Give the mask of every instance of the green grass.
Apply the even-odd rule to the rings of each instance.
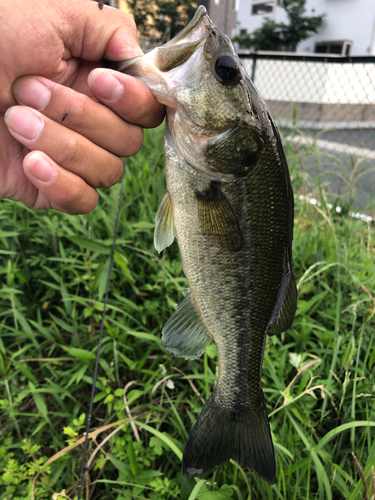
[[[277,483],[271,487],[233,462],[222,468],[207,480],[188,479],[181,476],[180,460],[186,439],[216,381],[217,361],[215,345],[210,345],[202,359],[188,362],[165,354],[160,338],[161,328],[173,311],[187,285],[176,244],[158,256],[153,247],[153,218],[165,191],[161,145],[162,129],[147,133],[141,153],[127,161],[124,192],[97,387],[83,499],[127,500],[134,499],[243,500],[254,499],[342,499],[359,500],[367,497],[352,452],[357,458],[367,483],[368,499],[374,498],[371,469],[375,464],[375,330],[375,227],[348,216],[349,209],[338,215],[327,203],[351,206],[348,195],[331,198],[322,172],[315,183],[301,163],[301,151],[287,143],[287,153],[296,190],[294,269],[299,291],[299,307],[292,329],[268,339],[264,358],[263,385],[268,405],[277,461]],[[0,472],[0,500],[74,498],[78,481],[85,421],[89,400],[120,185],[100,192],[100,204],[90,215],[73,217],[50,211],[32,212],[18,204],[2,200],[0,208]],[[315,158],[319,168],[320,154],[313,147],[302,150],[304,157]],[[297,196],[314,195],[320,203],[314,206]]]

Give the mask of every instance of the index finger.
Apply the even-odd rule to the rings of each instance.
[[[156,100],[144,84],[131,76],[112,70],[97,68],[92,71],[88,78],[88,82],[90,90],[95,97],[108,107],[114,111],[120,116],[129,122],[143,127],[150,128],[158,126],[163,120],[165,113],[165,107]]]

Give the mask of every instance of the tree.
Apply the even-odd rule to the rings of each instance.
[[[186,26],[194,15],[196,10],[196,3],[189,0],[154,0],[156,7],[154,14],[154,23],[155,27],[160,34],[163,42],[165,42],[171,39]]]
[[[175,36],[190,20],[193,17],[196,10],[196,3],[191,0],[127,0],[128,5],[131,10],[137,26],[140,36],[157,39],[164,43]]]
[[[305,16],[306,10],[305,8],[306,0],[282,0],[282,6],[285,10],[288,18],[289,24],[278,23],[268,18],[265,19],[261,27],[244,36],[236,36],[233,40],[238,42],[241,46],[258,50],[281,51],[279,50],[295,51],[298,43],[308,38],[319,31],[324,22],[325,14],[317,16]]]
[[[127,0],[127,3],[136,24],[139,36],[142,37],[147,37],[149,29],[149,4],[151,3],[144,0]]]

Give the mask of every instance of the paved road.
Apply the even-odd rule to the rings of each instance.
[[[336,193],[350,192],[355,193],[354,198],[353,208],[375,215],[375,129],[346,129],[322,131],[304,129],[303,135],[299,135],[295,129],[289,129],[283,128],[283,134],[295,144],[300,152],[304,168],[309,171],[312,178],[317,179],[317,165],[319,166],[320,180],[331,193]],[[312,154],[310,146],[314,141],[319,151]],[[354,166],[356,171],[352,176]],[[344,196],[343,203],[346,201]]]

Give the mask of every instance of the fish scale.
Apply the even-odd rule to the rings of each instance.
[[[202,5],[188,26],[176,38],[144,55],[118,64],[119,68],[143,81],[157,99],[168,107],[164,145],[167,192],[162,201],[155,219],[155,247],[160,252],[177,238],[184,271],[189,283],[187,294],[163,329],[162,338],[166,351],[186,359],[194,359],[200,356],[211,341],[215,342],[218,355],[218,380],[187,441],[182,462],[183,474],[192,477],[205,477],[232,458],[271,484],[276,480],[276,465],[265,400],[261,384],[262,359],[267,335],[278,334],[291,326],[296,311],[297,293],[291,267],[293,228],[293,196],[287,164],[278,131],[265,103],[245,72],[230,40],[214,27]]]
[[[246,245],[240,252],[224,255],[224,251],[206,240],[205,235],[199,231],[196,192],[206,190],[211,181],[198,174],[192,175],[184,163],[178,160],[168,142],[165,147],[167,190],[171,196],[177,237],[185,272],[191,291],[207,329],[212,335],[217,347],[219,366],[219,376],[214,395],[215,399],[234,414],[243,406],[255,408],[264,402],[259,403],[261,382],[261,362],[267,325],[275,304],[277,292],[275,284],[281,280],[283,269],[284,247],[280,242],[287,244],[287,209],[286,186],[282,182],[284,178],[280,161],[271,162],[272,169],[268,168],[270,153],[275,156],[273,149],[264,151],[265,162],[260,159],[257,170],[242,179],[223,185],[222,189],[235,212],[241,213],[241,227]],[[260,203],[263,198],[269,196],[269,176],[272,180],[275,201],[271,204]],[[276,268],[280,276],[275,276],[275,270],[268,272],[270,256],[281,263]],[[242,210],[244,197],[247,210]],[[253,241],[262,241],[261,245],[254,245]],[[208,293],[207,286],[214,292]],[[251,265],[257,261],[257,266]]]

